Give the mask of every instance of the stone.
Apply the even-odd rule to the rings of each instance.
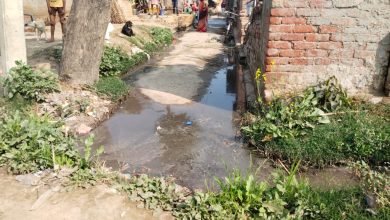
[[[30,186],[37,186],[39,183],[41,179],[42,178],[38,175],[32,174],[28,174],[24,175],[19,175],[15,177],[15,179],[25,185]]]
[[[374,97],[370,99],[369,102],[375,105],[376,104],[378,104],[382,102],[383,101],[383,97]]]
[[[84,124],[81,124],[77,129],[77,133],[81,135],[85,135],[89,133],[92,129],[92,128]]]

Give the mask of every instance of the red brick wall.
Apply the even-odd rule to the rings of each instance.
[[[362,0],[273,0],[273,7],[271,11],[268,48],[266,61],[267,65],[267,80],[265,86],[267,96],[273,93],[282,93],[302,89],[308,85],[314,84],[335,74],[351,94],[379,91],[383,90],[384,83],[389,61],[389,54],[381,53],[386,50],[386,37],[390,32],[390,2],[385,0],[379,0],[372,4]]]

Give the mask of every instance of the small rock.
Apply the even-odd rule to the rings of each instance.
[[[374,97],[370,99],[369,102],[373,104],[378,104],[382,102],[383,98],[384,97]]]
[[[377,207],[377,203],[375,197],[376,196],[370,195],[366,195],[365,198],[365,203],[367,207],[371,209],[375,209]]]
[[[77,129],[77,133],[81,135],[84,135],[89,133],[92,129],[92,128],[84,124],[81,124]]]
[[[37,186],[39,183],[41,179],[41,177],[37,175],[31,174],[27,174],[25,175],[20,175],[16,176],[16,178],[15,179],[25,185],[32,186]]]

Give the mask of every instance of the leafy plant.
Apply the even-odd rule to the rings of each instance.
[[[164,178],[152,178],[145,175],[141,175],[138,177],[134,176],[130,181],[130,183],[125,185],[123,188],[129,195],[130,200],[134,201],[141,202],[143,207],[149,209],[161,209],[167,211],[173,210],[175,203],[179,202],[179,201],[184,199],[184,195],[183,191],[180,191],[179,186],[175,184],[172,180],[168,180]]]
[[[24,98],[28,100],[38,101],[39,102],[45,99],[44,95],[53,92],[58,91],[58,76],[50,71],[46,70],[33,70],[32,68],[21,61],[16,61],[16,67],[11,68],[6,78],[2,80],[2,84],[7,90],[7,95],[10,100],[19,94]]]
[[[390,175],[389,177],[390,172],[389,167],[383,167],[381,172],[371,169],[369,165],[363,161],[362,161],[351,164],[354,170],[355,174],[359,177],[361,181],[361,185],[366,195],[372,195],[378,207],[390,207]]]
[[[283,138],[301,136],[306,134],[308,129],[313,129],[316,125],[330,123],[329,119],[325,112],[337,110],[343,107],[348,107],[350,104],[349,100],[344,90],[339,86],[335,77],[333,77],[315,87],[310,87],[303,92],[303,94],[286,100],[279,98],[274,100],[267,104],[260,101],[254,110],[255,114],[255,120],[242,128],[244,135],[253,140],[254,143],[266,142],[276,138]]]
[[[362,113],[348,113],[333,117],[331,123],[318,126],[302,137],[294,137],[278,138],[257,146],[266,156],[283,159],[289,163],[300,159],[306,165],[320,167],[341,163],[345,163],[346,161],[363,160],[371,164],[376,164],[380,165],[390,161],[390,126],[382,118],[370,113],[360,112]]]
[[[40,118],[31,114],[25,118],[18,112],[16,112],[11,116],[6,116],[2,119],[0,119],[0,164],[8,167],[9,172],[16,174],[33,172],[49,168],[54,168],[54,165],[72,165],[76,164],[79,158],[78,152],[74,149],[75,143],[72,137],[66,137],[62,131],[62,123],[52,121],[47,117]]]
[[[105,76],[117,76],[127,71],[131,68],[147,60],[147,56],[146,54],[142,52],[134,54],[130,56],[120,48],[105,46],[104,51],[100,66],[100,75],[104,77]]]
[[[129,66],[133,64],[129,56],[122,50],[120,48],[112,47],[105,46],[100,66],[100,75],[103,76],[115,76],[127,71]]]
[[[128,94],[129,89],[128,85],[118,77],[114,76],[109,76],[111,77],[104,77],[100,78],[98,82],[94,86],[96,90],[99,94],[107,96],[113,100],[116,100]]]

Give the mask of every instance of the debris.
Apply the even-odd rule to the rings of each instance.
[[[186,121],[186,123],[184,123],[188,126],[190,126],[194,123],[191,121]]]
[[[369,102],[375,105],[376,104],[378,104],[382,102],[383,101],[383,97],[374,97],[370,99]]]
[[[61,188],[59,185],[58,185],[53,188],[50,189],[41,195],[32,206],[30,209],[31,212],[39,207],[52,196],[57,192],[59,192]]]
[[[163,127],[159,126],[155,129],[158,131],[162,130],[162,128]]]
[[[27,174],[25,175],[17,175],[15,179],[25,185],[32,186],[37,186],[39,183],[41,179],[41,177],[39,175],[35,174]]]

